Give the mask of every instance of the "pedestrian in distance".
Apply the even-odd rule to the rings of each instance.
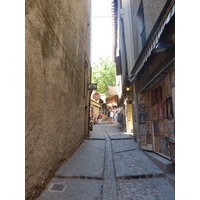
[[[112,124],[113,120],[113,110],[111,110],[110,113],[110,124]]]
[[[99,123],[100,125],[102,121],[102,115],[100,111],[99,113],[99,117],[98,115]]]

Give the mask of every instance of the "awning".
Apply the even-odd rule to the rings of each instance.
[[[116,59],[116,74],[117,76],[122,74],[121,60],[121,55],[119,51],[119,55],[120,56],[116,57],[115,61]]]
[[[118,95],[114,95],[112,96],[111,96],[107,98],[106,99],[106,104],[118,103]]]
[[[138,64],[139,64],[138,67],[136,65],[137,65],[136,63],[135,67],[133,69],[136,67],[138,68],[135,70],[134,75],[131,81],[131,83],[142,68],[150,55],[152,54],[152,52],[154,49],[156,45],[159,41],[161,35],[165,27],[165,26],[170,20],[175,13],[175,5],[174,3],[166,16],[163,20],[163,22],[161,22],[161,24],[156,32],[150,41],[145,51],[144,53],[143,51],[143,55]]]

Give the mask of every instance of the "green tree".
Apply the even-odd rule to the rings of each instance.
[[[99,58],[98,63],[93,63],[92,70],[92,83],[97,83],[97,92],[102,93],[100,94],[105,94],[107,97],[110,96],[109,93],[109,85],[111,86],[115,86],[116,84],[116,71],[115,64],[114,62],[109,60],[109,57],[108,57],[103,60],[102,58]]]

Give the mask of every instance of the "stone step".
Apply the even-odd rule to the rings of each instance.
[[[163,172],[165,174],[175,174],[175,164],[170,161],[167,159],[153,152],[143,151],[147,157],[151,159]]]

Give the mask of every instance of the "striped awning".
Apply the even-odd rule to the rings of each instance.
[[[152,52],[154,49],[156,45],[159,41],[160,37],[164,30],[166,24],[168,23],[175,13],[175,3],[171,8],[169,12],[166,16],[166,17],[161,24],[158,30],[158,31],[155,32],[154,36],[149,43],[149,44],[146,49],[146,50],[143,55],[143,57],[142,57],[140,62],[135,72],[134,71],[134,76],[132,80],[131,79],[131,83],[142,68],[150,55],[152,54]]]

